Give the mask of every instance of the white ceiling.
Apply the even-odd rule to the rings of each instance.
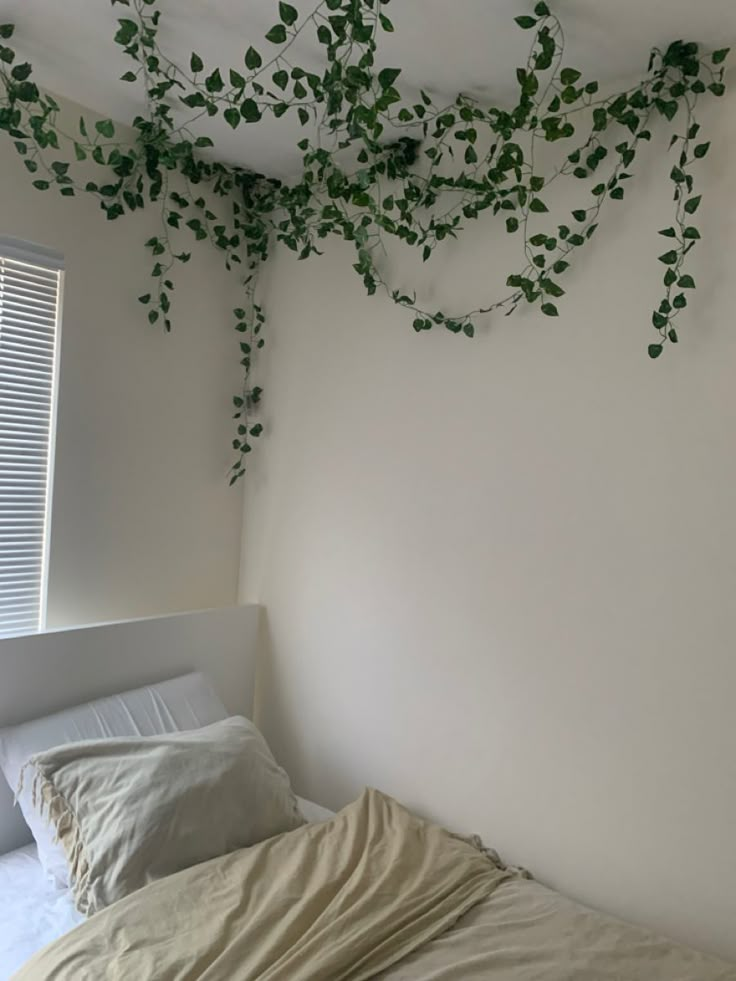
[[[404,68],[403,84],[452,96],[459,91],[474,92],[503,102],[514,93],[514,68],[524,62],[530,36],[513,25],[513,17],[534,7],[523,0],[394,0],[387,9],[397,29],[393,35],[383,35],[382,64]],[[136,86],[117,81],[131,65],[112,40],[118,17],[126,15],[126,7],[103,0],[0,0],[0,21],[15,21],[17,28],[15,42],[22,55],[34,64],[37,80],[50,89],[123,122],[143,108]],[[649,48],[678,39],[695,40],[712,49],[736,41],[736,0],[556,0],[549,0],[563,22],[567,38],[568,62],[603,82],[629,77],[646,67]],[[162,0],[162,43],[174,59],[187,64],[190,51],[196,50],[209,65],[242,68],[243,52],[251,42],[262,50],[270,46],[262,37],[276,20],[277,0]],[[228,159],[280,176],[293,170],[300,159],[295,144],[302,134],[286,117],[279,120],[265,119],[256,126],[232,131],[220,118],[215,123],[220,154]],[[319,47],[305,44],[299,58],[304,67],[318,67]],[[304,12],[313,9],[313,0],[291,0]]]

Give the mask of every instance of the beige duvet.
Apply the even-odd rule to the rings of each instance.
[[[63,981],[131,979],[138,981],[355,981],[374,977],[389,981],[604,981],[736,981],[734,968],[578,906],[494,863],[472,845],[410,814],[396,802],[373,790],[323,824],[308,826],[163,879],[114,904],[36,955],[15,977],[20,981]]]

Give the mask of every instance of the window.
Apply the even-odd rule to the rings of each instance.
[[[53,453],[56,377],[63,262],[58,254],[23,242],[0,238],[0,637],[36,632],[44,627],[51,476]]]

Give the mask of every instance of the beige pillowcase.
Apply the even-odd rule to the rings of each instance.
[[[68,744],[34,755],[26,765],[25,779],[33,778],[33,804],[47,817],[65,850],[76,907],[88,916],[156,879],[301,826],[304,820],[286,774],[276,763],[258,729],[243,717],[232,717],[200,729],[150,737],[97,740]]]

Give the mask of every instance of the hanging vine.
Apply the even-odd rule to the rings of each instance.
[[[532,36],[528,60],[517,72],[517,104],[498,108],[461,93],[450,104],[438,105],[425,91],[406,99],[397,86],[402,69],[376,65],[380,35],[395,29],[384,11],[389,0],[323,0],[305,17],[287,1],[278,3],[278,20],[258,48],[249,46],[238,68],[208,67],[196,52],[183,67],[170,59],[160,45],[160,0],[110,0],[128,9],[113,38],[133,63],[121,80],[144,88],[147,110],[132,121],[133,141],[107,118],[66,131],[58,103],[32,81],[32,65],[16,60],[12,24],[0,25],[0,127],[12,140],[36,188],[71,197],[82,191],[96,197],[109,220],[154,204],[161,213],[161,231],[144,244],[153,256],[152,288],[139,297],[151,322],[170,330],[176,268],[192,257],[179,243],[182,232],[216,247],[243,284],[243,304],[234,311],[244,377],[243,389],[234,399],[237,428],[232,483],[244,474],[246,457],[264,428],[255,419],[263,390],[251,382],[255,352],[263,347],[264,312],[257,301],[258,272],[277,240],[304,259],[319,253],[322,240],[334,235],[354,244],[355,268],[369,294],[383,292],[408,312],[417,332],[439,326],[472,338],[480,317],[499,311],[510,314],[522,303],[539,304],[544,315],[557,317],[561,277],[597,229],[604,204],[624,199],[633,164],[658,116],[670,125],[677,158],[670,172],[675,204],[672,224],[660,231],[670,246],[658,259],[665,267],[663,298],[651,317],[655,334],[647,350],[653,359],[678,340],[678,319],[696,282],[684,269],[686,257],[701,236],[692,219],[702,200],[694,185],[693,164],[707,154],[710,144],[700,138],[696,110],[701,94],[724,95],[725,48],[703,56],[696,43],[674,42],[663,52],[654,48],[644,78],[624,92],[603,96],[597,83],[564,62],[565,41],[561,23],[544,1],[514,20]],[[380,263],[385,241],[391,237],[420,250],[426,262],[444,239],[457,239],[467,223],[488,211],[501,217],[507,233],[520,239],[521,264],[507,279],[507,291],[468,311],[433,310],[391,284]],[[233,130],[258,123],[265,114],[297,116],[306,134],[299,142],[302,170],[294,181],[281,181],[217,160],[214,141],[196,133],[199,119],[220,116]],[[567,224],[550,225],[545,197],[551,185],[566,177],[579,182],[584,199]],[[315,35],[325,58],[321,74],[296,65],[297,41],[304,34]],[[536,145],[566,141],[560,164],[548,172],[538,172]],[[88,160],[100,166],[105,176],[96,182],[75,176]]]

